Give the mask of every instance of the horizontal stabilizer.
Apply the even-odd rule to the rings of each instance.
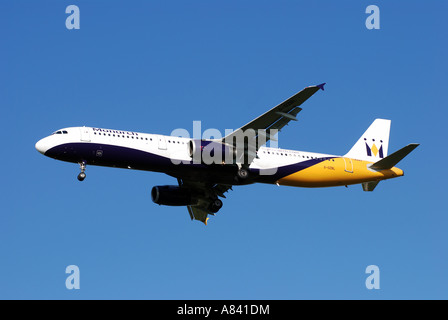
[[[420,145],[418,144],[410,144],[405,147],[382,159],[370,166],[371,169],[378,170],[385,170],[393,168],[393,167],[411,152],[417,147]]]

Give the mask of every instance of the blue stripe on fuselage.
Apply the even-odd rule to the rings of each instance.
[[[45,155],[52,158],[64,161],[76,163],[84,161],[89,165],[105,166],[150,171],[163,172],[173,176],[191,180],[206,181],[213,183],[238,184],[248,184],[256,182],[267,183],[274,183],[278,180],[286,176],[310,167],[321,162],[333,158],[331,157],[312,159],[284,166],[278,167],[275,173],[271,175],[259,175],[260,169],[251,169],[250,177],[245,181],[239,181],[235,180],[236,166],[227,166],[219,164],[212,165],[198,164],[192,162],[180,164],[174,164],[170,158],[158,155],[150,152],[128,147],[105,144],[91,143],[68,143],[59,145],[48,150]]]

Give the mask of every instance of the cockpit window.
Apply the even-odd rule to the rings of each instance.
[[[60,131],[58,131],[54,134],[62,134],[62,132]]]
[[[62,131],[63,134],[67,134],[68,132],[64,130],[65,131]]]

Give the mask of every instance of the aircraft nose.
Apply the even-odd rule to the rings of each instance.
[[[39,140],[35,145],[36,150],[40,152],[41,154],[45,154],[45,153],[48,149],[48,144],[46,138],[42,138],[44,139]]]

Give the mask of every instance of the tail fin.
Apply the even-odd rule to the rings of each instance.
[[[376,119],[369,127],[364,133],[361,137],[345,156],[345,157],[350,158],[361,160],[376,162],[386,157],[387,156],[390,130],[391,120],[381,119]]]

